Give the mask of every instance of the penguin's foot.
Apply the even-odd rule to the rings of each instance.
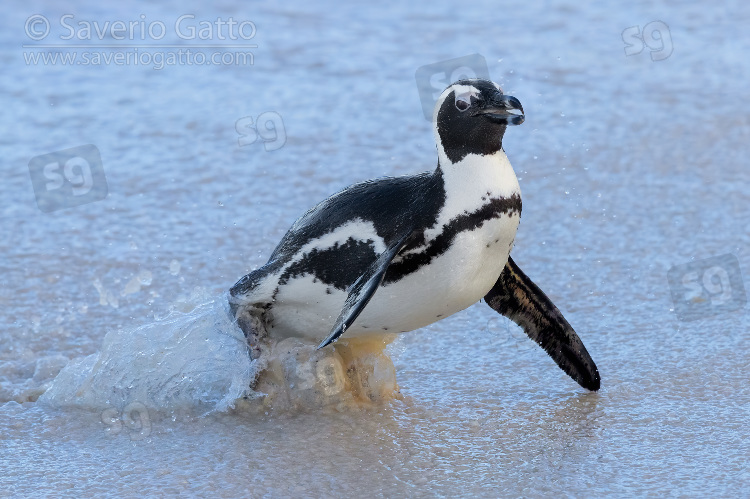
[[[253,392],[263,395],[258,409],[291,410],[305,410],[329,407],[340,410],[378,404],[401,396],[397,385],[395,367],[384,349],[391,338],[381,336],[370,339],[342,339],[332,347],[317,350],[315,344],[298,338],[288,338],[276,341],[269,337],[262,340],[262,355],[258,360],[263,363],[263,369],[251,388]]]
[[[254,308],[240,309],[236,316],[237,324],[244,333],[248,346],[251,359],[255,360],[259,358],[261,354],[261,342],[268,336],[264,311]]]

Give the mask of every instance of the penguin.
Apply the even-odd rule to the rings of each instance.
[[[259,356],[259,331],[273,338],[299,337],[318,343],[322,349],[344,335],[348,337],[409,332],[450,316],[483,299],[491,308],[519,325],[572,379],[591,392],[600,389],[600,378],[597,367],[576,332],[542,290],[525,275],[510,256],[521,214],[522,204],[519,183],[502,145],[506,128],[524,123],[523,107],[517,98],[504,94],[499,85],[484,79],[467,79],[454,82],[441,93],[433,110],[432,127],[438,154],[436,170],[406,176],[381,178],[355,184],[331,196],[304,213],[283,237],[265,265],[249,273],[232,286],[229,293],[230,310],[247,337],[253,357]]]

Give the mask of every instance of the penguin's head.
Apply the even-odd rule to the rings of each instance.
[[[444,90],[437,101],[433,117],[433,126],[438,146],[452,163],[460,161],[468,154],[486,155],[495,153],[502,148],[502,138],[508,125],[520,125],[525,119],[521,103],[514,97],[504,94],[497,83],[481,79],[467,79],[457,81]]]

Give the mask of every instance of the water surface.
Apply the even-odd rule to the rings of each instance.
[[[10,496],[178,493],[237,495],[501,495],[515,496],[688,495],[747,496],[750,492],[749,318],[737,284],[750,266],[748,62],[750,9],[742,2],[655,7],[646,1],[613,5],[555,2],[543,7],[488,4],[358,5],[287,3],[284,7],[228,1],[211,7],[176,2],[136,9],[82,1],[63,7],[32,1],[5,10],[0,31],[0,87],[4,95],[0,240],[0,417],[0,494]],[[601,371],[602,388],[597,394],[583,391],[513,325],[482,303],[398,340],[389,347],[404,399],[358,409],[321,408],[274,413],[222,406],[221,375],[176,384],[208,391],[181,392],[181,407],[159,411],[114,400],[111,407],[56,408],[37,400],[64,366],[106,351],[105,335],[147,327],[173,310],[189,313],[199,295],[215,301],[242,275],[262,264],[291,223],[311,205],[348,184],[373,177],[411,173],[435,168],[435,150],[428,122],[424,119],[414,77],[418,67],[474,53],[484,55],[491,76],[525,105],[526,123],[507,132],[504,147],[520,179],[525,205],[513,255],[516,262],[552,298],[578,332]],[[253,65],[73,65],[25,64],[25,21],[36,13],[51,19],[58,37],[60,15],[74,14],[73,21],[161,20],[170,28],[183,13],[208,22],[220,16],[255,22]],[[105,199],[45,213],[39,209],[27,166],[33,157],[87,144],[98,147],[108,189]],[[236,123],[269,111],[281,117],[286,142],[240,144]],[[665,59],[653,38],[640,54],[626,55],[623,30],[663,21],[673,51]],[[184,350],[207,367],[216,351],[189,343]],[[678,283],[698,284],[672,295],[668,275],[672,268]],[[221,352],[235,352],[228,336],[214,344]],[[128,344],[118,361],[141,352]],[[170,33],[161,43],[185,43]],[[220,365],[239,366],[224,355]]]

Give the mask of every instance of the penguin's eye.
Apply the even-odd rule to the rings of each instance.
[[[468,109],[480,100],[477,97],[477,92],[474,88],[469,91],[459,92],[455,93],[455,106],[458,110],[462,112]]]

